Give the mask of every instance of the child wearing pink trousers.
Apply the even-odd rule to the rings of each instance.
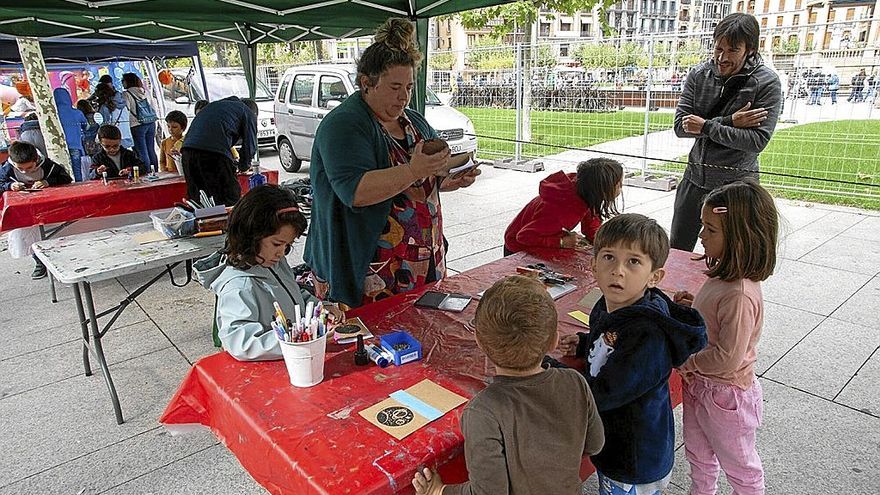
[[[707,325],[708,346],[691,356],[679,370],[684,379],[683,426],[686,455],[690,465],[691,495],[715,495],[720,467],[725,474],[736,495],[765,494],[762,463],[756,449],[756,430],[762,420],[762,390],[753,370],[763,319],[763,301],[760,283],[772,274],[775,266],[778,229],[778,215],[772,196],[752,178],[718,187],[706,196],[701,213],[702,229],[700,236],[710,277],[695,297],[685,292],[676,293],[675,302],[690,304],[703,315]]]

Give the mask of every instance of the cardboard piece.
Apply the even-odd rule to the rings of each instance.
[[[444,388],[430,380],[426,379],[404,390],[399,390],[391,394],[389,398],[359,412],[361,416],[374,425],[400,440],[464,403],[467,399]]]
[[[586,308],[588,314],[602,296],[601,290],[597,286],[588,292],[578,303],[578,306]]]
[[[333,337],[336,343],[344,345],[356,342],[358,335],[362,335],[365,340],[372,338],[372,334],[359,317],[355,317],[347,319],[338,326],[336,328]],[[359,329],[355,331],[355,326]]]
[[[134,241],[141,245],[154,242],[169,240],[169,239],[163,232],[155,231],[144,232],[133,236]]]

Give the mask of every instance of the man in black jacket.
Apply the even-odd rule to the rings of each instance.
[[[37,190],[71,183],[72,179],[63,167],[50,159],[40,156],[36,147],[26,142],[18,141],[12,143],[9,148],[9,156],[7,160],[0,168],[0,190],[7,191]],[[40,279],[47,276],[46,266],[34,255],[35,266],[31,279]],[[30,246],[22,246],[22,251],[30,251]],[[10,235],[10,243],[14,237]]]
[[[757,20],[749,14],[735,13],[724,18],[716,27],[713,34],[715,42],[714,57],[694,67],[688,75],[674,116],[674,131],[679,138],[694,138],[694,144],[689,154],[687,167],[676,193],[670,238],[671,248],[693,251],[701,227],[700,214],[703,197],[714,188],[749,176],[758,177],[758,156],[767,145],[775,129],[782,103],[781,85],[777,74],[763,63],[758,51],[760,29]]]
[[[198,200],[202,190],[219,205],[233,206],[241,196],[241,189],[235,173],[246,171],[250,166],[250,162],[257,149],[257,122],[258,108],[255,102],[249,99],[240,99],[233,96],[220,100],[211,102],[200,111],[190,125],[181,151],[183,171],[187,182],[187,191],[189,198]],[[231,150],[241,140],[241,147],[237,164],[233,159]]]
[[[135,152],[127,148],[121,146],[121,131],[115,126],[109,124],[100,126],[97,136],[103,150],[92,156],[92,167],[88,177],[93,180],[102,178],[105,171],[109,178],[124,177],[128,176],[133,167],[138,167],[141,177],[150,172],[147,167]]]

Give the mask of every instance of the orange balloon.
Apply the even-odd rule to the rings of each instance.
[[[173,76],[170,70],[166,69],[161,70],[158,75],[159,82],[163,85],[170,85],[173,81]]]
[[[15,87],[19,94],[23,96],[32,96],[31,89],[28,81],[23,80],[15,82]]]

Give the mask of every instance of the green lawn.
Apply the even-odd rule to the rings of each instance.
[[[777,130],[761,157],[762,182],[772,188],[776,195],[795,199],[880,209],[880,188],[871,186],[880,186],[880,120],[849,120],[808,124]],[[523,144],[523,156],[538,157],[565,151],[558,146],[584,148],[604,142],[643,134],[644,113],[624,111],[601,113],[588,113],[545,111],[532,111],[532,142],[550,145]],[[511,139],[515,138],[515,110],[486,108],[462,107],[457,109],[471,118],[479,135]],[[480,136],[478,140],[481,155],[491,157],[514,155],[514,143]],[[650,115],[650,131],[669,129],[672,125],[673,114],[655,112]],[[656,170],[683,171],[684,165],[666,162],[652,165]],[[832,179],[859,184],[840,184],[815,179]],[[772,173],[796,175],[804,178],[783,177]],[[789,189],[793,187],[806,188],[813,192]],[[868,198],[854,194],[874,195]],[[686,163],[687,156],[679,158]]]
[[[880,210],[880,131],[880,120],[850,120],[807,124],[777,130],[768,146],[760,156],[761,180],[778,196],[817,202],[847,205]],[[681,172],[685,166],[672,163],[653,164],[658,169]],[[816,179],[829,179],[848,183],[829,182]],[[681,156],[680,161],[687,162],[687,156]],[[873,195],[874,197],[855,196],[856,194]],[[812,191],[790,189],[795,187]],[[774,174],[797,175],[792,177]]]
[[[590,113],[551,111],[532,111],[532,142],[551,146],[532,144],[523,145],[523,155],[529,157],[537,157],[566,151],[562,147],[584,148],[603,142],[644,134],[644,113],[638,112],[621,111],[604,113]],[[457,107],[457,109],[469,117],[477,130],[477,134],[512,140],[515,138],[515,110],[511,109],[477,108],[473,107]],[[480,137],[478,143],[480,154],[491,156],[513,156],[515,143]],[[650,132],[670,128],[672,124],[673,115],[669,113],[655,113],[651,113],[649,126]]]

